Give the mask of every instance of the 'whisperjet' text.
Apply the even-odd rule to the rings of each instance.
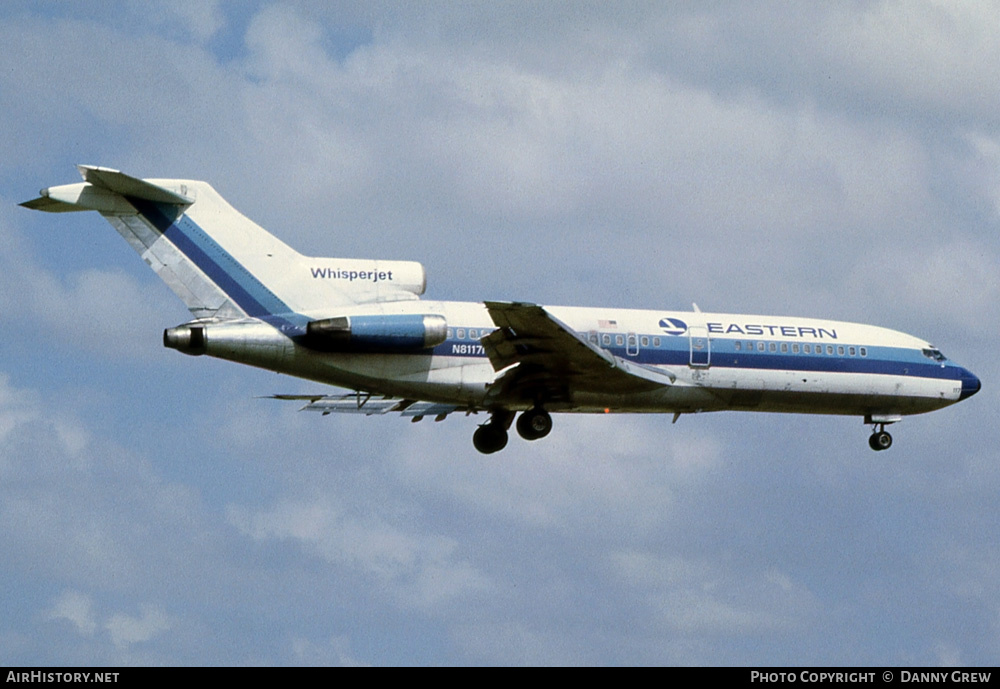
[[[734,323],[727,324],[707,322],[707,328],[710,333],[729,334],[734,333],[748,335],[768,335],[772,337],[777,336],[800,338],[810,337],[816,339],[839,339],[835,329],[831,329],[797,326],[777,325],[747,324],[741,325]]]
[[[351,282],[356,280],[369,281],[376,283],[382,281],[393,281],[392,271],[374,271],[341,270],[330,268],[326,268],[310,267],[313,278],[320,278],[344,280]]]

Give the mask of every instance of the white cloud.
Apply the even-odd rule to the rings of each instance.
[[[159,22],[163,28],[181,26],[195,41],[204,42],[212,38],[222,27],[224,23],[223,13],[218,0],[167,0],[157,3],[152,12],[147,5],[141,10],[145,16],[155,22]]]
[[[991,104],[999,96],[989,65],[1000,60],[1000,42],[992,29],[1000,20],[1000,8],[989,2],[950,3],[937,0],[916,3],[895,0],[876,3],[858,17],[838,8],[831,24],[829,47],[836,51],[832,58],[843,64],[883,101],[889,95],[901,96],[910,104],[946,112],[995,118]]]
[[[716,563],[693,561],[677,556],[664,557],[641,551],[624,551],[610,554],[609,565],[626,586],[633,587],[649,604],[649,608],[659,625],[673,632],[685,634],[717,634],[752,635],[806,627],[817,610],[816,602],[807,588],[794,582],[786,575],[776,570],[752,573],[741,571],[737,573],[726,572]]]
[[[12,387],[7,374],[0,372],[0,442],[3,442],[6,438],[15,428],[36,418],[38,414],[37,397],[29,391],[21,390]]]
[[[957,328],[959,332],[975,332],[985,323],[995,321],[1000,293],[1000,257],[994,248],[976,240],[962,238],[944,244],[925,242],[898,244],[886,251],[870,255],[853,268],[846,281],[849,289],[856,291],[856,299],[860,302],[867,298],[875,302],[887,301],[894,304],[896,313],[903,314],[912,322],[923,321],[934,325],[941,334],[948,333],[948,327]]]
[[[296,665],[334,667],[366,667],[370,665],[356,659],[352,651],[349,638],[342,636],[336,636],[323,643],[315,643],[306,639],[300,638],[293,640],[292,647]]]
[[[85,636],[93,636],[97,629],[97,623],[94,616],[92,601],[89,596],[76,591],[64,591],[54,602],[48,613],[48,618],[52,620],[64,619],[70,621],[79,633]]]
[[[410,529],[404,530],[375,515],[362,516],[350,513],[330,497],[320,497],[306,502],[284,501],[262,512],[249,515],[246,510],[233,507],[229,510],[229,520],[243,532],[257,540],[290,539],[301,544],[307,551],[331,563],[358,570],[370,576],[405,605],[430,610],[483,589],[488,583],[487,577],[459,555],[459,544],[451,539]]]
[[[655,65],[711,90],[727,94],[752,91],[783,102],[815,102],[832,111],[843,111],[859,121],[889,118],[906,124],[970,120],[996,122],[996,115],[989,103],[996,100],[997,88],[988,66],[1000,53],[1000,45],[991,27],[996,24],[997,7],[990,2],[946,3],[933,0],[906,2],[886,0],[859,5],[848,1],[786,7],[732,6],[726,8],[695,6],[666,10],[642,32],[641,53]]]
[[[141,616],[130,616],[123,613],[117,613],[111,616],[105,624],[106,628],[115,647],[123,649],[137,643],[147,642],[159,635],[170,630],[172,625],[168,616],[159,608],[152,606],[144,606]]]
[[[143,605],[141,616],[132,616],[122,613],[103,614],[98,612],[91,596],[72,590],[66,590],[55,599],[46,616],[48,620],[66,620],[70,622],[81,637],[93,638],[100,632],[107,632],[107,637],[117,650],[122,651],[137,643],[147,642],[171,628],[172,624],[169,618],[159,607],[151,605]]]
[[[57,272],[42,265],[35,251],[45,251],[45,246],[30,249],[22,230],[28,223],[22,216],[17,222],[5,213],[0,218],[0,236],[5,239],[6,250],[0,257],[0,316],[11,337],[25,342],[43,332],[50,341],[59,341],[113,359],[147,360],[160,354],[162,331],[166,323],[172,325],[188,316],[183,306],[170,301],[172,294],[160,283],[149,278],[146,285],[121,269],[99,269],[70,265]],[[87,241],[80,242],[79,232],[97,231],[117,236],[112,228],[95,216],[87,219],[82,215],[46,215],[34,224],[49,224],[45,231],[53,234],[47,240],[67,246],[86,247]],[[129,249],[118,254],[136,265],[144,265]]]
[[[973,148],[978,159],[971,160],[968,166],[972,184],[980,180],[981,186],[975,188],[979,197],[992,200],[994,218],[1000,217],[1000,134],[991,136],[985,135],[979,132],[965,132],[965,137]]]

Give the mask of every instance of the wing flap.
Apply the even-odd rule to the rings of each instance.
[[[349,413],[370,415],[381,415],[391,413],[399,413],[405,417],[412,417],[414,421],[433,414],[440,421],[449,414],[460,409],[459,405],[385,397],[373,397],[363,392],[337,395],[296,395],[280,394],[269,396],[274,399],[308,402],[299,411],[312,411],[324,414],[335,413]]]
[[[677,378],[668,371],[628,361],[590,342],[539,305],[514,302],[485,302],[485,306],[498,329],[481,340],[494,370],[504,372],[491,386],[490,399],[546,397],[550,399],[565,399],[574,391],[603,392],[615,394],[653,390],[673,384]]]
[[[490,315],[498,329],[481,340],[495,370],[500,371],[514,363],[535,362],[555,363],[552,359],[558,359],[561,365],[572,367],[577,363],[588,369],[604,365],[611,368],[615,367],[614,356],[579,336],[566,325],[538,305],[520,302],[485,302]]]

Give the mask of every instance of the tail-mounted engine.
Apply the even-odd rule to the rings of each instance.
[[[444,316],[433,314],[424,315],[395,314],[391,315],[365,315],[334,317],[311,322],[307,325],[304,345],[323,351],[359,351],[410,352],[432,348],[444,342],[447,336],[447,324]]]
[[[220,358],[238,361],[253,361],[255,365],[271,368],[281,358],[289,355],[294,348],[292,341],[273,326],[258,320],[248,320],[221,321],[207,320],[195,321],[164,330],[163,346],[194,356],[205,354]]]
[[[164,330],[163,337],[164,347],[174,349],[186,354],[194,356],[205,354],[206,349],[205,330],[204,326],[192,325],[183,325]]]
[[[359,315],[330,318],[309,322],[303,334],[288,336],[271,325],[258,320],[226,321],[205,320],[192,322],[165,330],[163,336],[164,346],[194,356],[205,354],[222,358],[243,361],[248,357],[256,361],[264,361],[291,355],[296,343],[318,351],[333,352],[417,352],[432,348],[444,342],[447,337],[447,325],[444,316],[433,314],[395,314],[391,315]]]

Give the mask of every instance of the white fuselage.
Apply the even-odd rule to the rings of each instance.
[[[654,390],[619,393],[575,391],[570,399],[548,405],[553,412],[689,412],[734,410],[839,414],[884,417],[923,413],[957,402],[971,384],[968,371],[944,359],[927,341],[881,327],[827,320],[730,314],[568,307],[545,308],[583,337],[618,356],[642,366],[661,369],[676,377],[673,385]],[[258,327],[261,348],[215,346],[209,335],[208,354],[338,386],[392,396],[458,404],[472,408],[483,408],[488,387],[502,372],[495,371],[480,340],[496,328],[483,303],[416,301],[379,305],[381,314],[440,314],[448,321],[447,340],[430,349],[416,353],[318,352],[293,342],[263,322]],[[532,406],[528,400],[503,406],[517,410]]]

